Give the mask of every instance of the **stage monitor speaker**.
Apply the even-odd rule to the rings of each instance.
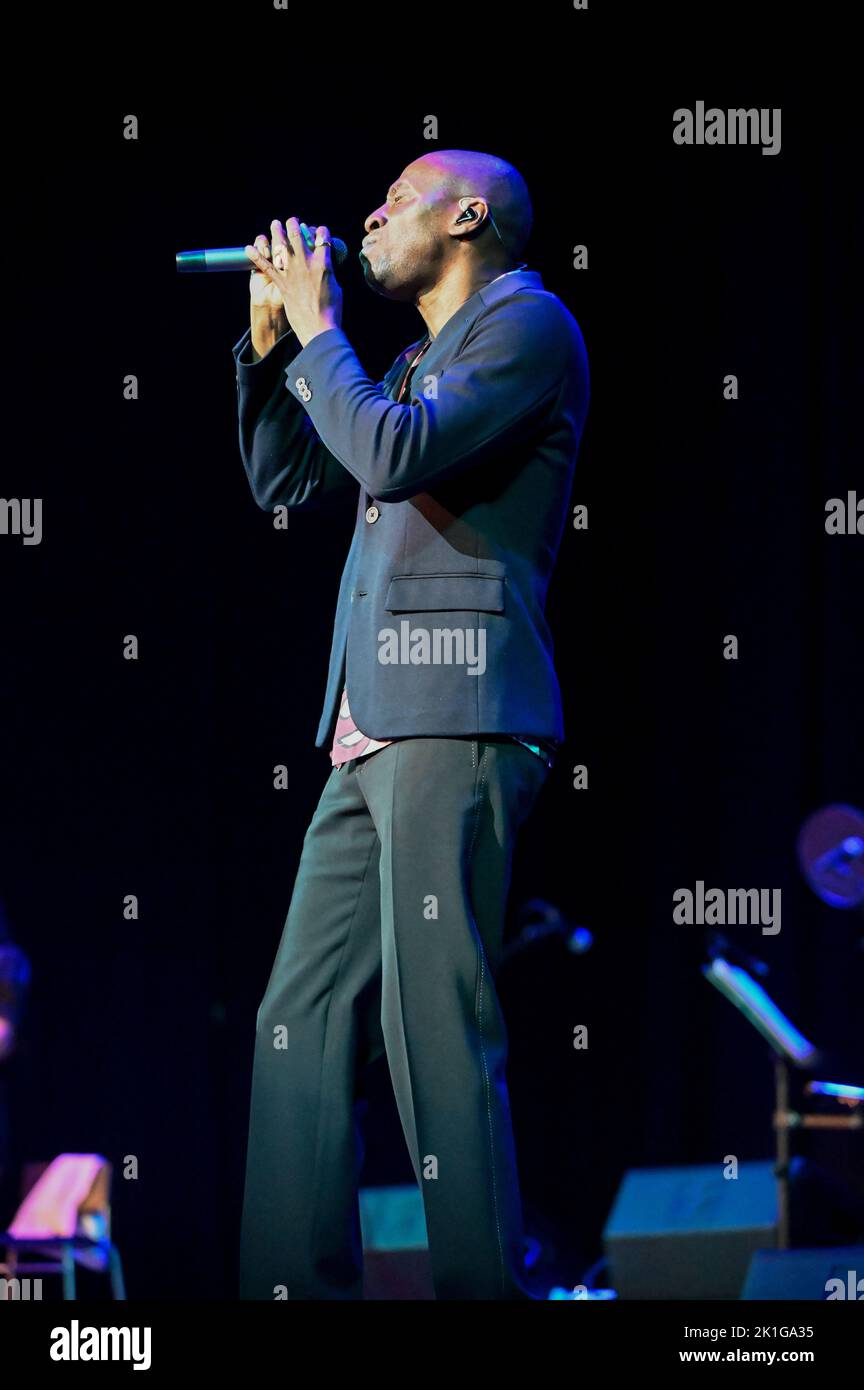
[[[758,1251],[753,1255],[741,1295],[741,1300],[849,1300],[864,1301],[864,1246],[850,1246],[779,1251],[775,1250]]]
[[[755,1250],[776,1248],[777,1202],[773,1161],[739,1163],[737,1178],[725,1178],[722,1163],[700,1166],[628,1170],[624,1177],[603,1232],[604,1247],[609,1266],[610,1282],[622,1299],[671,1300],[738,1299]]]

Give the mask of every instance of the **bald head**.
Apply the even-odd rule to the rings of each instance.
[[[455,277],[470,293],[472,287],[518,265],[531,229],[533,214],[527,187],[520,173],[504,159],[471,150],[434,150],[409,163],[389,187],[385,201],[366,218],[361,260],[368,285],[386,297],[422,303],[424,297]]]
[[[521,256],[530,233],[533,219],[532,205],[525,180],[515,167],[499,157],[474,151],[454,149],[432,152],[418,159],[410,168],[426,165],[439,172],[443,188],[455,199],[465,196],[480,196],[487,201],[494,221],[493,232],[496,226],[505,250],[517,261]]]

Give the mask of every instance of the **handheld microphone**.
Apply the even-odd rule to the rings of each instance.
[[[192,273],[240,271],[254,272],[257,268],[245,253],[244,247],[240,246],[177,252],[175,257],[177,271],[183,273]],[[344,262],[348,254],[347,245],[338,237],[331,237],[331,254],[333,266],[339,266]]]

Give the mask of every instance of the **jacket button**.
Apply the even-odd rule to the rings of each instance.
[[[301,376],[295,380],[295,387],[304,402],[310,400],[312,396],[312,392],[305,378]]]
[[[380,517],[379,509],[373,505],[366,509],[365,518],[368,523],[374,523]]]

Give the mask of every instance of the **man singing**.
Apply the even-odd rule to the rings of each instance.
[[[332,271],[328,230],[290,218],[245,248],[251,262],[251,327],[235,345],[241,455],[255,500],[264,511],[355,504],[356,524],[339,591],[326,694],[315,744],[329,750],[332,767],[304,841],[289,912],[257,1021],[241,1245],[241,1298],[357,1299],[363,1289],[358,1187],[364,1145],[356,1110],[367,1066],[385,1051],[395,1098],[424,1205],[433,1283],[438,1299],[520,1299],[532,1297],[523,1279],[522,1215],[506,1079],[507,1033],[495,987],[515,839],[543,786],[565,730],[544,600],[568,513],[574,466],[590,396],[583,338],[574,317],[520,258],[533,222],[528,190],[518,170],[499,158],[459,149],[429,153],[409,164],[367,221],[361,256],[366,283],[383,298],[413,302],[427,329],[375,385],[340,327],[342,294]]]

